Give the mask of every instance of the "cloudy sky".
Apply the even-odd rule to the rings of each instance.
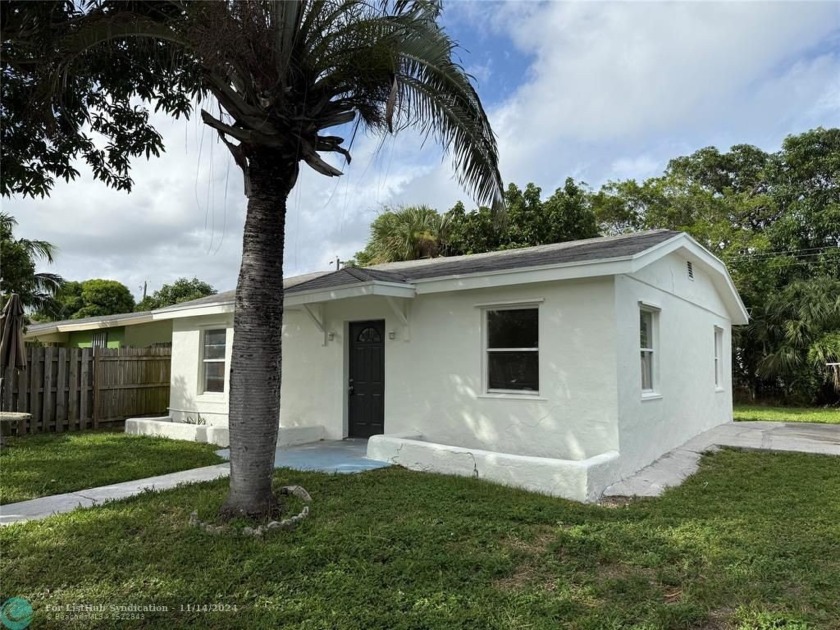
[[[742,142],[777,151],[786,135],[814,128],[840,126],[840,4],[833,2],[507,2],[448,0],[443,16],[448,29],[461,44],[460,61],[471,72],[497,135],[503,180],[523,186],[530,181],[551,192],[569,175],[597,187],[609,179],[644,178],[661,173],[668,159],[710,145],[725,149]],[[75,281],[96,277],[120,280],[139,296],[145,280],[151,292],[181,276],[198,277],[222,291],[236,286],[245,208],[241,175],[223,148],[196,118],[187,122],[158,118],[167,149],[164,157],[135,163],[133,193],[113,192],[87,174],[71,184],[58,183],[48,200],[3,199],[2,206],[19,220],[18,236],[49,240],[60,252],[51,270]],[[387,206],[427,204],[444,211],[460,200],[473,205],[468,195],[459,189],[441,149],[408,133],[394,138],[363,137],[355,142],[353,162],[340,178],[327,179],[305,168],[289,202],[285,262],[286,276],[327,268],[333,258],[347,259],[364,246],[371,220]]]

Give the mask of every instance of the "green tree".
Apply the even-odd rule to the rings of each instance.
[[[446,213],[447,223],[447,233],[444,249],[445,255],[459,255],[495,251],[502,248],[503,227],[506,220],[494,214],[489,207],[483,206],[468,212],[460,200],[451,210]]]
[[[82,296],[82,283],[77,281],[65,281],[61,287],[57,292],[54,299],[48,308],[41,309],[37,314],[36,320],[44,321],[57,321],[70,319],[85,306]]]
[[[500,221],[488,208],[479,208],[470,212],[465,211],[463,204],[459,203],[446,214],[447,228],[444,240],[444,250],[448,255],[469,254],[562,242],[595,237],[600,234],[591,202],[591,193],[584,183],[578,184],[568,177],[563,187],[558,189],[546,200],[541,200],[541,189],[530,182],[523,191],[513,184],[509,185],[505,193],[506,213]]]
[[[201,119],[217,133],[243,172],[248,200],[241,267],[237,285],[229,401],[231,467],[230,490],[222,514],[260,516],[272,511],[277,503],[271,489],[280,404],[283,249],[287,197],[297,181],[301,160],[323,176],[339,176],[341,171],[321,157],[322,151],[351,159],[342,137],[324,133],[327,129],[351,124],[380,132],[416,127],[448,147],[461,183],[476,193],[481,203],[500,204],[501,185],[495,139],[482,106],[466,72],[452,59],[456,45],[439,26],[440,2],[433,0],[396,0],[382,3],[359,0],[300,0],[296,2],[103,2],[61,3],[63,13],[28,21],[17,15],[1,29],[13,90],[33,96],[47,94],[36,107],[14,99],[14,123],[26,126],[36,147],[49,141],[52,127],[45,120],[67,94],[83,104],[69,110],[96,119],[83,98],[95,93],[132,105],[131,97],[159,98],[168,112],[186,111],[183,100],[166,100],[167,95],[190,97],[198,87],[215,97],[223,111],[218,117],[203,109]],[[106,116],[105,131],[125,149],[100,156],[120,174],[136,148],[156,151],[156,139],[132,140],[129,128],[144,127],[146,119],[131,108],[128,125],[118,115]],[[37,195],[39,188],[27,185],[29,154],[24,150],[11,156],[16,166],[3,190]],[[86,116],[67,121],[66,135],[78,140]],[[64,151],[88,157],[81,139]],[[26,2],[13,3],[19,14],[35,13]],[[125,71],[121,78],[103,67],[111,62]],[[146,51],[148,63],[142,63],[136,47]],[[59,166],[52,173],[71,177]],[[49,159],[42,159],[39,168],[50,167]]]
[[[356,254],[354,263],[364,266],[382,263],[435,257],[441,254],[442,243],[445,239],[447,221],[437,211],[426,206],[394,208],[388,209],[378,216],[371,225],[371,235],[365,249]]]
[[[838,393],[834,386],[831,372],[826,364],[840,362],[840,279],[823,277],[797,281],[770,295],[766,301],[753,311],[751,322],[740,333],[742,344],[753,344],[757,346],[759,359],[750,368],[755,370],[753,381],[760,383],[761,393],[771,396],[780,396],[797,403],[823,403],[835,401]]]
[[[92,279],[80,282],[72,281],[65,282],[56,295],[53,303],[49,308],[43,309],[38,313],[38,319],[42,321],[52,321],[128,313],[133,312],[135,305],[132,294],[125,285],[117,281],[105,279]]]
[[[179,278],[171,284],[165,284],[157,291],[143,299],[136,306],[136,311],[147,311],[197,299],[218,293],[211,285],[198,279]]]
[[[133,312],[135,304],[133,297],[129,289],[123,284],[117,281],[104,279],[90,279],[81,283],[81,296],[83,304],[82,308],[70,317],[74,319],[86,317],[92,317]]]
[[[56,248],[46,241],[15,238],[13,231],[18,222],[8,213],[0,213],[0,294],[6,296],[11,293],[17,293],[24,307],[35,309],[47,308],[64,281],[59,275],[36,271],[36,264],[40,260],[52,263]]]
[[[117,189],[131,191],[130,164],[133,157],[159,155],[163,148],[161,135],[149,124],[149,109],[136,105],[139,98],[176,117],[190,113],[192,99],[199,91],[201,78],[191,57],[179,53],[178,44],[163,38],[151,45],[136,37],[120,37],[148,26],[148,31],[164,33],[167,22],[183,14],[178,2],[152,1],[115,2],[46,0],[35,2],[4,0],[0,5],[0,37],[2,41],[0,96],[3,104],[0,131],[0,191],[3,195],[48,196],[57,177],[69,181],[78,177],[77,158],[84,161],[96,178]],[[95,43],[101,39],[108,39],[108,52]]]

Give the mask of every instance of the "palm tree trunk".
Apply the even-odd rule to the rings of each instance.
[[[230,453],[230,492],[220,511],[224,517],[243,516],[258,518],[274,512],[279,506],[271,490],[279,422],[281,376],[283,301],[283,259],[286,205],[287,198],[297,179],[298,165],[296,160],[285,158],[275,150],[257,149],[248,158],[248,175],[250,179],[250,191],[243,240],[243,252],[235,299],[234,336],[231,359],[229,403]]]

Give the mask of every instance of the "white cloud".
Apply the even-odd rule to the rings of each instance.
[[[503,179],[522,185],[530,181],[551,192],[569,175],[597,186],[608,178],[645,177],[661,172],[668,159],[712,144],[724,148],[744,142],[775,150],[786,135],[817,126],[840,126],[840,55],[836,46],[840,25],[836,3],[688,3],[466,3],[452,3],[454,28],[472,29],[487,46],[462,55],[462,63],[481,79],[478,92],[494,88],[495,100],[488,114],[498,135]],[[147,279],[152,290],[181,276],[197,276],[222,290],[233,287],[237,278],[245,209],[241,175],[213,136],[196,118],[188,123],[157,118],[168,148],[164,157],[134,166],[135,192],[126,196],[89,179],[57,185],[50,200],[3,200],[3,208],[19,219],[19,236],[49,240],[61,248],[55,270],[70,279],[112,276],[136,291]],[[407,132],[384,140],[360,134],[353,148],[353,162],[341,178],[327,179],[302,166],[300,181],[289,199],[285,257],[286,275],[327,268],[335,254],[345,260],[364,245],[371,221],[385,205],[427,204],[442,210],[470,197],[454,181],[449,161],[434,143]],[[510,70],[511,58],[533,59],[533,64]]]
[[[714,143],[777,142],[787,133],[804,130],[801,125],[818,123],[808,113],[839,80],[840,62],[836,52],[809,59],[809,48],[839,28],[836,6],[828,3],[696,3],[551,3],[525,7],[523,20],[506,20],[507,31],[520,48],[535,55],[534,75],[494,116],[500,139],[505,176],[515,180],[563,178],[581,161],[599,170],[587,178],[598,181],[617,156],[629,152],[657,152],[658,145],[672,146],[676,140],[689,140],[689,150]],[[827,106],[821,113],[834,123],[840,120],[839,108]]]

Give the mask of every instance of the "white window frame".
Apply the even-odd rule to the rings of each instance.
[[[639,382],[642,398],[660,398],[659,385],[659,320],[661,309],[657,306],[639,301],[639,325],[637,329],[641,335],[641,319],[644,314],[650,314],[650,332],[649,347],[642,347],[640,337],[639,340],[639,365],[640,369],[639,376]],[[650,388],[643,388],[645,375],[642,371],[641,353],[648,353],[651,357],[649,362],[650,368]]]
[[[723,356],[723,343],[724,329],[718,326],[714,326],[714,376],[715,390],[719,392],[724,391]]]
[[[198,392],[200,396],[217,397],[222,397],[227,395],[227,372],[226,365],[228,357],[228,341],[227,328],[223,326],[209,326],[201,329],[200,340],[200,353],[201,359],[199,373]],[[209,359],[205,357],[206,339],[206,334],[220,331],[224,333],[225,340],[224,357],[219,359]],[[222,392],[206,390],[207,380],[206,365],[209,363],[222,363],[224,379]]]
[[[542,382],[539,357],[540,307],[541,300],[522,302],[508,302],[501,304],[486,304],[476,305],[481,308],[482,326],[482,391],[485,396],[496,397],[532,398],[539,397]],[[537,310],[538,340],[536,348],[489,348],[489,334],[488,317],[489,313],[504,310]],[[490,367],[488,356],[490,352],[501,352],[499,351],[537,352],[538,390],[503,389],[491,388],[489,384],[489,371]]]

